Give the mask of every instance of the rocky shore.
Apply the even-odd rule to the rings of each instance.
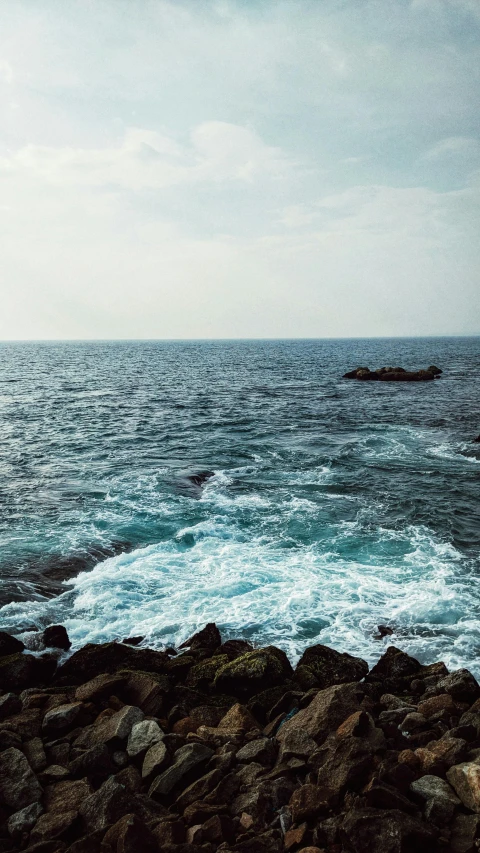
[[[442,662],[425,666],[391,645],[370,672],[365,661],[318,644],[306,650],[294,670],[285,654],[274,646],[253,649],[245,640],[222,640],[216,625],[210,624],[176,650],[158,651],[132,645],[142,639],[86,646],[64,659],[70,644],[64,627],[52,626],[43,634],[46,651],[32,656],[20,641],[0,631],[0,852],[51,853],[215,853],[271,853],[285,851],[312,853],[472,853],[480,848],[480,686],[467,669],[449,673]]]

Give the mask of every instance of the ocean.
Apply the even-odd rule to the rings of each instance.
[[[374,662],[391,642],[425,662],[444,660],[449,668],[465,666],[480,675],[480,445],[472,441],[479,434],[480,338],[400,339],[1,343],[0,348],[0,628],[20,635],[34,649],[35,631],[55,622],[65,624],[74,646],[142,634],[146,645],[159,648],[178,643],[208,622],[216,621],[224,637],[243,637],[257,645],[276,644],[294,661],[306,646],[320,642]],[[362,364],[373,368],[397,364],[412,370],[436,364],[444,371],[440,380],[419,383],[361,382],[341,379],[344,372]],[[190,478],[204,470],[213,474],[200,486]],[[379,623],[393,628],[392,637],[378,638]]]

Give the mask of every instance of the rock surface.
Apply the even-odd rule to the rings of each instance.
[[[372,381],[372,380],[389,381],[419,381],[432,380],[441,374],[442,370],[432,364],[427,369],[423,369],[415,371],[407,371],[403,368],[399,367],[383,367],[373,371],[366,367],[360,367],[348,372],[344,374],[343,378]]]
[[[398,648],[390,646],[369,673],[365,661],[318,644],[305,650],[294,671],[284,653],[272,646],[255,650],[243,640],[222,641],[217,627],[212,623],[185,642],[186,652],[168,654],[117,642],[88,646],[76,652],[60,666],[54,656],[36,657],[17,650],[0,658],[6,678],[0,690],[0,844],[3,853],[262,853],[474,853],[480,848],[480,686],[466,669],[450,673],[442,663],[424,666]]]

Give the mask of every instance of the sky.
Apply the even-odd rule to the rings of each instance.
[[[407,335],[467,335],[480,333],[480,2],[474,0],[128,0],[12,0],[0,4],[0,339],[356,337]]]

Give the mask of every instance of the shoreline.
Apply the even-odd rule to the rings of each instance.
[[[177,648],[159,651],[135,645],[143,639],[84,646],[64,660],[70,642],[63,626],[51,626],[43,633],[49,651],[39,656],[29,654],[16,639],[0,631],[0,850],[39,853],[129,853],[134,851],[184,853],[303,851],[311,853],[405,853],[436,851],[474,853],[480,846],[480,685],[466,669],[449,673],[443,662],[425,665],[391,645],[370,670],[363,660],[321,645],[308,647],[294,669],[283,651],[273,646],[255,649],[243,639],[223,641],[215,624],[211,623]]]

